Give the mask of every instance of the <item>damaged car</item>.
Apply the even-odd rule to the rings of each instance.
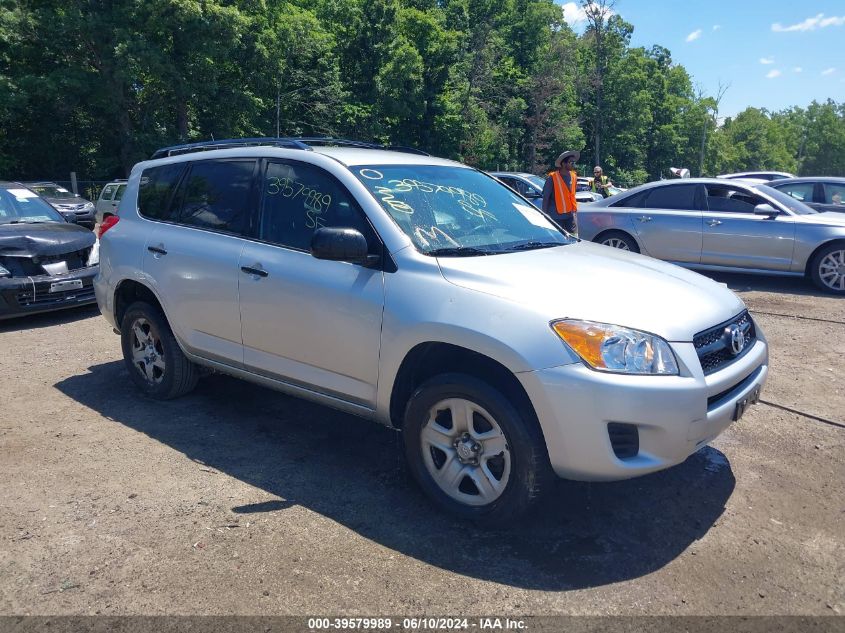
[[[50,205],[31,190],[20,184],[0,182],[0,319],[78,306],[95,302],[93,280],[97,273],[99,260],[99,243],[91,231],[67,221]]]

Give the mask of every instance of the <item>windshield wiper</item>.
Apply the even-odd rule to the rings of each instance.
[[[505,251],[511,251],[532,250],[536,249],[547,248],[564,245],[566,243],[556,242],[529,241],[508,247]]]
[[[452,256],[456,257],[471,256],[484,256],[492,254],[491,252],[471,247],[461,246],[463,247],[447,247],[435,249],[427,253],[428,255],[437,256]]]

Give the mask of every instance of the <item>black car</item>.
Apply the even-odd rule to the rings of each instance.
[[[26,187],[35,192],[50,204],[67,219],[88,228],[93,229],[95,225],[95,205],[91,202],[53,182],[36,182],[32,183],[25,183]]]
[[[819,176],[815,177],[802,177],[777,180],[766,184],[801,201],[820,212],[833,211],[845,213],[845,178]]]
[[[94,303],[93,279],[97,275],[99,259],[98,245],[93,232],[66,220],[50,205],[23,184],[0,182],[0,319]]]

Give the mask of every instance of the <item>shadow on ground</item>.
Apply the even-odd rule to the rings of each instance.
[[[96,303],[87,305],[54,311],[14,317],[0,320],[0,333],[52,327],[58,325],[67,324],[101,315]]]
[[[801,277],[788,277],[705,271],[697,271],[720,283],[725,283],[732,291],[739,292],[757,291],[817,297],[835,297],[835,295],[823,291],[814,285],[810,279]]]
[[[491,531],[453,520],[435,509],[406,475],[399,458],[400,434],[382,426],[225,376],[208,376],[191,395],[169,402],[148,401],[133,388],[121,361],[91,367],[89,374],[74,376],[57,384],[57,389],[115,422],[135,429],[199,462],[278,497],[276,502],[233,504],[234,513],[282,512],[296,504],[329,518],[379,544],[429,564],[466,576],[530,589],[561,590],[599,586],[643,576],[669,563],[705,534],[722,513],[736,483],[726,456],[711,447],[700,451],[683,464],[665,472],[625,482],[593,484],[560,481],[534,512],[514,529]]]

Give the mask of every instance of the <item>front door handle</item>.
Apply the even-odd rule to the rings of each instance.
[[[710,226],[717,226],[722,224],[722,221],[720,221],[716,219],[711,219],[706,222]]]
[[[269,274],[267,271],[260,268],[260,264],[256,263],[253,267],[247,266],[242,266],[241,269],[244,273],[264,278],[266,278]]]
[[[641,223],[649,222],[652,221],[652,217],[648,216],[641,216],[637,218]]]

